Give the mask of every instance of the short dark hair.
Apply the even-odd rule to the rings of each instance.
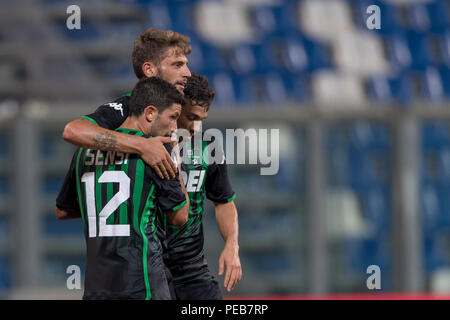
[[[130,115],[139,116],[143,113],[145,108],[150,105],[155,106],[158,110],[160,112],[174,104],[184,105],[184,100],[183,95],[177,90],[175,86],[166,81],[156,77],[149,77],[141,80],[137,83],[132,91],[129,104],[130,108]]]
[[[171,30],[161,30],[153,28],[150,28],[135,40],[132,55],[132,61],[134,72],[139,79],[146,77],[142,70],[142,65],[146,62],[151,62],[156,65],[159,65],[162,60],[166,57],[168,49],[174,47],[177,54],[182,54],[187,55],[191,53],[191,48],[189,44],[190,38]]]
[[[215,91],[209,87],[209,84],[207,78],[201,75],[196,73],[192,73],[190,79],[189,77],[186,85],[184,89],[184,96],[186,100],[192,100],[193,104],[198,105],[209,108],[213,100],[215,95]]]

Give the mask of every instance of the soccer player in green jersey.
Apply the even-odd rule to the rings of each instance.
[[[163,218],[171,225],[181,227],[187,222],[189,198],[183,184],[181,175],[169,180],[162,180],[138,155],[112,151],[105,152],[81,148],[74,155],[70,169],[63,187],[57,199],[56,211],[58,218],[73,218],[81,215],[84,227],[87,252],[87,260],[84,299],[171,299],[162,253],[162,245],[157,232]],[[177,128],[177,120],[181,112],[181,106],[184,102],[183,97],[172,84],[152,76],[138,82],[131,95],[129,102],[129,115],[117,131],[130,135],[148,138],[155,136],[170,136]]]
[[[70,122],[64,127],[63,136],[64,140],[79,147],[109,151],[115,151],[138,154],[146,163],[150,165],[161,178],[174,177],[176,170],[169,155],[162,143],[170,143],[170,137],[155,137],[151,139],[145,139],[141,137],[129,135],[113,130],[119,127],[128,115],[128,107],[124,105],[128,102],[129,96],[123,96],[111,102],[103,104],[93,113]],[[191,74],[189,69],[187,56],[192,52],[189,43],[189,38],[171,30],[161,30],[151,28],[135,39],[132,55],[132,63],[134,71],[138,79],[155,76],[163,79],[174,85],[182,93],[187,80]]]
[[[220,231],[225,242],[225,246],[219,258],[219,275],[223,274],[225,266],[224,286],[230,291],[242,277],[242,270],[239,257],[238,234],[238,217],[236,207],[234,203],[235,194],[230,186],[225,159],[216,153],[223,155],[223,150],[208,150],[212,145],[213,139],[205,139],[202,132],[198,132],[196,126],[207,117],[215,93],[209,86],[206,78],[198,74],[192,73],[184,90],[186,103],[178,120],[178,128],[187,130],[192,138],[187,146],[183,147],[181,156],[183,180],[190,199],[190,205],[188,222],[181,227],[168,225],[164,251],[164,261],[171,272],[173,279],[173,286],[177,300],[213,300],[222,299],[222,294],[208,267],[204,252],[203,218],[205,213],[204,207],[205,197],[214,203],[217,223]],[[194,135],[201,135],[200,145],[191,142],[195,139]],[[217,163],[206,157],[210,154],[221,160]]]

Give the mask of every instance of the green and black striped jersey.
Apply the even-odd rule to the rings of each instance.
[[[191,281],[197,279],[211,279],[203,251],[204,240],[202,219],[204,214],[204,203],[205,197],[214,202],[228,202],[233,200],[235,196],[228,179],[226,163],[208,165],[208,160],[198,163],[200,150],[196,150],[190,155],[192,159],[192,165],[182,164],[184,182],[190,198],[190,209],[188,222],[181,228],[169,227],[167,240],[169,244],[165,251],[165,260],[177,282]],[[102,127],[112,130],[120,126],[129,114],[129,95],[125,95],[112,102],[103,104],[93,113],[84,117]],[[202,151],[208,146],[209,142],[203,140]]]
[[[171,299],[163,264],[161,239],[159,239],[157,229],[164,217],[160,215],[175,211],[187,202],[177,177],[170,180],[163,180],[136,155],[112,151],[101,151],[80,148],[75,154],[68,174],[57,200],[57,206],[64,210],[80,210],[84,228],[87,251],[87,258],[84,299]],[[119,128],[117,131],[129,134],[144,136],[140,131]],[[77,202],[73,198],[74,187],[76,190]]]
[[[204,246],[203,219],[205,212],[204,205],[205,197],[214,202],[221,203],[225,203],[234,200],[235,196],[228,179],[227,168],[225,161],[218,163],[209,163],[208,154],[214,155],[214,150],[208,150],[214,140],[209,141],[201,140],[201,146],[189,146],[182,149],[182,167],[183,180],[190,199],[190,207],[188,220],[186,224],[181,227],[171,226],[166,224],[166,240],[164,243],[164,262],[171,271],[174,283],[179,284],[200,280],[207,280],[212,279],[204,253]],[[223,149],[218,151],[223,153]],[[190,161],[186,161],[188,157]]]

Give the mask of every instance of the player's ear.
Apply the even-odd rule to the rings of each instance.
[[[148,122],[152,122],[155,120],[158,113],[158,109],[154,106],[152,105],[148,105],[144,110],[144,114]]]
[[[147,78],[150,77],[156,76],[157,74],[157,70],[156,66],[152,63],[148,61],[142,64],[142,70],[144,74]]]

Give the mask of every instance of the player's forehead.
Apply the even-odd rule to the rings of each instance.
[[[171,114],[176,113],[181,113],[182,108],[180,104],[172,104],[171,106],[165,109],[164,109],[163,113]]]
[[[195,101],[188,101],[190,102],[186,104],[185,113],[189,115],[193,115],[198,117],[201,118],[207,117],[209,108],[206,107],[196,103]]]
[[[174,46],[166,49],[166,50],[161,61],[161,63],[166,63],[170,64],[176,62],[181,62],[187,64],[188,60],[182,49],[176,46]]]

